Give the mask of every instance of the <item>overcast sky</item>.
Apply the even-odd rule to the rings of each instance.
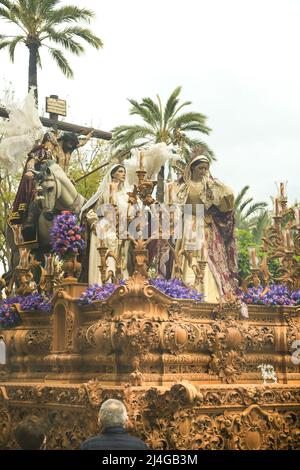
[[[43,56],[43,70],[39,71],[40,107],[44,108],[44,97],[54,93],[68,101],[68,121],[94,126],[107,131],[118,125],[134,121],[128,117],[129,104],[127,98],[155,97],[158,92],[165,101],[176,86],[183,85],[182,99],[193,101],[192,109],[208,115],[208,124],[212,132],[206,139],[218,158],[212,169],[212,173],[238,191],[248,183],[251,188],[251,194],[257,199],[269,201],[269,196],[276,193],[275,181],[288,180],[287,191],[291,201],[299,200],[300,114],[300,63],[299,59],[300,39],[300,0],[150,0],[107,0],[76,0],[65,2],[94,9],[96,17],[91,26],[104,42],[104,48],[99,51],[88,48],[87,54],[81,58],[69,57],[75,73],[75,80],[66,79],[48,57],[47,52]],[[0,51],[0,91],[5,87],[5,81],[11,81],[18,97],[23,99],[26,93],[28,59],[26,47],[18,46],[15,63],[11,64],[5,51]],[[1,21],[0,32],[8,32]]]

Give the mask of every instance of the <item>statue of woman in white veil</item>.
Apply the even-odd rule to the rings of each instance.
[[[115,280],[117,264],[121,264],[122,278],[125,279],[131,274],[132,264],[128,250],[130,242],[126,240],[119,240],[115,225],[115,207],[117,210],[128,211],[130,206],[128,193],[131,189],[126,180],[126,171],[124,166],[120,164],[115,164],[109,169],[101,182],[98,191],[86,203],[83,207],[81,213],[82,224],[86,226],[87,240],[86,255],[83,260],[83,269],[81,277],[81,281],[91,284],[97,283],[102,284],[99,267],[101,263],[99,252],[97,249],[100,245],[107,247],[107,253],[114,255],[107,258],[107,272],[111,272],[111,281]]]

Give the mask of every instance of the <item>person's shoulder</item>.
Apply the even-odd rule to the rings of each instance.
[[[102,436],[100,435],[95,435],[97,436],[93,436],[87,439],[81,444],[80,449],[83,450],[87,450],[92,447],[100,441],[102,440]]]
[[[126,437],[132,441],[130,442],[133,442],[139,445],[140,447],[140,449],[149,449],[149,447],[140,439],[130,434],[127,434]]]

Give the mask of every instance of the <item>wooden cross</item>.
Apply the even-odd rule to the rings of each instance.
[[[43,126],[48,128],[52,127],[55,131],[59,129],[59,130],[63,131],[72,132],[82,135],[86,135],[93,131],[93,138],[96,138],[108,141],[112,139],[112,135],[110,132],[106,132],[88,127],[78,125],[58,120],[59,113],[55,112],[50,114],[49,118],[43,117],[39,118]],[[0,117],[5,118],[9,118],[9,114],[5,107],[0,107]],[[51,95],[50,99],[54,100],[63,101],[58,99],[57,95]]]

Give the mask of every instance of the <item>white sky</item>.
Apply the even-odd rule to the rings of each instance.
[[[129,105],[127,98],[155,97],[158,92],[165,101],[177,85],[183,85],[182,99],[193,101],[191,108],[208,116],[208,124],[213,130],[209,137],[203,136],[215,152],[218,159],[211,172],[238,191],[248,183],[251,188],[251,193],[256,199],[269,201],[269,196],[276,192],[275,181],[288,180],[287,191],[292,202],[299,197],[298,175],[300,151],[300,63],[299,59],[300,39],[300,0],[156,0],[110,0],[106,1],[86,0],[64,2],[93,9],[97,16],[91,27],[103,40],[104,48],[99,51],[89,48],[87,54],[81,58],[69,57],[75,76],[74,80],[67,80],[45,52],[43,70],[39,71],[40,107],[44,107],[44,97],[54,93],[68,101],[68,121],[95,126],[103,130],[110,130],[117,125],[137,121],[128,116]],[[11,81],[19,98],[24,98],[27,87],[28,54],[25,47],[19,46],[14,66],[10,63],[6,51],[0,51],[0,91],[6,81]],[[0,33],[8,32],[7,27],[1,21]]]

